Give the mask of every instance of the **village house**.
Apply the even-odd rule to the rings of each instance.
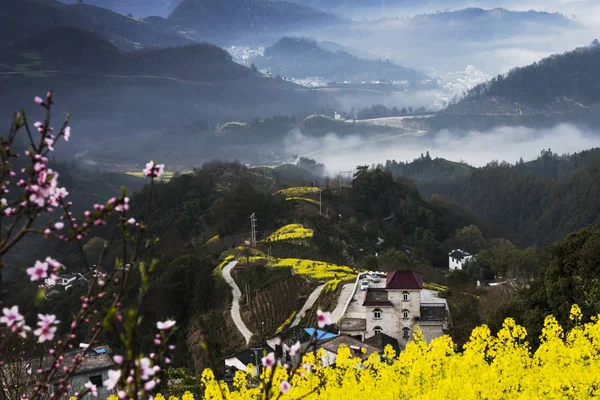
[[[402,350],[411,338],[417,324],[423,333],[425,339],[429,341],[444,334],[448,328],[448,307],[445,299],[438,297],[437,292],[423,289],[423,283],[422,274],[408,270],[396,270],[388,274],[385,282],[376,283],[372,281],[366,291],[356,291],[339,325],[341,334],[351,336],[361,341],[382,333],[397,340]]]
[[[95,384],[98,390],[98,397],[105,398],[115,393],[114,391],[110,391],[103,387],[103,381],[108,380],[108,371],[114,367],[114,363],[110,347],[106,345],[97,345],[99,346],[87,347],[83,349],[72,350],[64,354],[65,365],[71,365],[73,359],[84,351],[85,357],[82,364],[71,378],[70,382],[72,389],[69,395],[73,396],[82,389],[87,382]],[[41,364],[45,369],[52,361],[52,357],[48,357],[42,358],[32,358],[22,361],[5,364],[0,370],[0,380],[1,384],[0,389],[4,392],[0,394],[1,399],[3,394],[6,398],[18,398],[23,392],[23,387],[32,387],[37,379],[34,372]],[[61,376],[60,371],[55,377],[54,381],[57,383]],[[87,399],[93,397],[88,394],[83,397]],[[52,393],[52,388],[50,388],[48,393]]]
[[[467,252],[460,249],[450,251],[449,256],[449,271],[458,270],[463,270],[467,262],[473,258],[473,255]]]

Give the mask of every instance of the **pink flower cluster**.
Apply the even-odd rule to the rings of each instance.
[[[3,324],[10,328],[12,332],[17,334],[25,339],[27,336],[27,332],[31,331],[31,328],[25,324],[24,316],[19,313],[19,309],[16,305],[10,308],[3,308],[3,315],[0,319],[0,324]]]
[[[53,340],[57,328],[56,326],[60,321],[57,320],[55,315],[47,314],[38,314],[39,319],[38,324],[39,328],[34,331],[34,335],[38,337],[38,342],[41,343]]]
[[[58,188],[58,178],[59,174],[46,166],[48,159],[38,154],[32,157],[35,162],[33,167],[34,177],[30,178],[28,182],[22,180],[18,182],[18,186],[24,186],[27,193],[29,202],[35,204],[41,208],[46,206],[46,204],[55,207],[59,206],[59,201],[64,198],[69,194],[65,187]],[[20,205],[24,206],[28,204],[25,202]]]
[[[157,178],[163,175],[165,166],[164,164],[158,164],[157,165],[155,161],[151,161],[146,164],[146,168],[143,171],[144,175],[148,177]]]
[[[38,260],[33,267],[27,269],[26,271],[29,276],[31,281],[36,281],[43,278],[49,278],[55,281],[56,277],[56,273],[60,271],[65,267],[61,263],[54,259],[50,257],[46,257],[44,263]]]

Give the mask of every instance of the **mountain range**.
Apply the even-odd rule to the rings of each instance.
[[[151,46],[156,47],[175,46],[189,44],[191,40],[183,36],[174,25],[163,19],[156,17],[145,20],[128,17],[104,8],[82,3],[67,5],[54,0],[21,0],[17,1],[4,0],[0,2],[0,37],[3,42],[10,42],[20,40],[58,26],[70,26],[85,29],[102,35],[119,48],[130,50]]]
[[[0,71],[3,75],[1,82],[3,94],[0,98],[1,117],[7,120],[17,108],[31,108],[31,99],[42,91],[50,89],[56,91],[61,110],[72,111],[75,125],[87,127],[79,136],[94,142],[110,137],[134,135],[138,133],[157,131],[199,119],[215,123],[225,116],[235,115],[240,118],[249,118],[263,115],[282,114],[312,110],[320,101],[311,93],[296,90],[297,86],[279,79],[270,78],[233,62],[229,54],[217,46],[201,43],[178,47],[154,48],[129,52],[120,49],[99,34],[72,27],[61,26],[43,32],[0,49]]]
[[[266,49],[263,56],[254,57],[250,60],[260,69],[268,69],[271,73],[293,78],[320,77],[327,81],[355,81],[392,80],[396,81],[407,80],[411,81],[425,79],[425,74],[409,68],[395,64],[389,60],[365,60],[344,51],[330,51],[322,47],[315,41],[304,38],[285,37]]]
[[[243,37],[246,42],[252,40],[248,35],[267,37],[302,28],[318,27],[324,24],[330,24],[338,21],[337,17],[309,7],[283,1],[239,0],[182,0],[167,19],[173,23],[191,30],[190,34],[197,39],[208,40],[219,42]]]
[[[125,15],[131,14],[136,17],[140,17],[144,18],[150,16],[154,16],[167,17],[175,8],[179,4],[180,0],[82,0],[86,4],[106,8]],[[59,0],[66,4],[77,4],[80,0]]]

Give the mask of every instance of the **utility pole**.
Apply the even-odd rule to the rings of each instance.
[[[255,213],[254,213],[250,216],[251,224],[251,245],[252,247],[256,247],[256,220]]]
[[[320,188],[319,193],[319,208],[320,216],[322,216],[322,191]]]

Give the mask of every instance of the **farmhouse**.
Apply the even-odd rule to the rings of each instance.
[[[462,270],[467,262],[473,258],[473,255],[467,252],[460,249],[450,251],[449,256],[449,271],[458,270]]]
[[[385,283],[370,282],[368,288],[364,291],[356,290],[345,314],[339,325],[341,334],[351,336],[361,341],[368,339],[378,334],[383,334],[397,340],[401,349],[411,338],[417,324],[427,341],[443,335],[448,327],[448,307],[445,299],[438,297],[437,292],[423,289],[423,283],[422,274],[409,270],[396,270],[388,274]]]

